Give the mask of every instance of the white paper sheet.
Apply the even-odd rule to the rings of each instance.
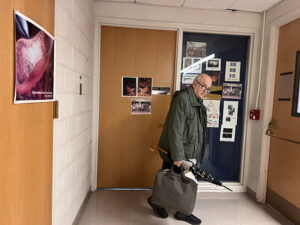
[[[238,82],[240,81],[240,72],[241,62],[236,61],[226,61],[225,79],[225,81]]]
[[[236,127],[234,126],[230,126],[222,125],[221,128],[220,137],[220,141],[229,142],[234,142],[235,140],[235,131]]]
[[[219,123],[220,107],[220,100],[203,100],[203,104],[206,106],[207,110],[207,127],[215,127],[215,128],[219,127]]]
[[[222,124],[226,126],[233,126],[237,125],[238,106],[238,101],[224,101],[223,112],[223,122]]]

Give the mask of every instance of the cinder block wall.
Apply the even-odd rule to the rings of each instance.
[[[90,188],[91,182],[91,160],[92,138],[92,111],[93,55],[94,49],[93,45],[94,33],[94,0],[55,0],[55,26],[56,48],[56,99],[59,100],[59,119],[54,120],[54,131],[53,186],[53,225],[70,225],[74,220],[86,195]],[[80,90],[80,83],[82,83],[82,95],[79,94]]]

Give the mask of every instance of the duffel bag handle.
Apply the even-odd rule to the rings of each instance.
[[[190,183],[190,180],[185,176],[183,167],[181,166],[179,167],[181,171],[180,173],[182,181],[182,182],[187,184]],[[174,169],[176,165],[173,164],[168,173],[167,174],[168,177],[172,179],[175,179],[173,178],[177,175],[174,171]]]

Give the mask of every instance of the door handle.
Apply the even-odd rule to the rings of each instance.
[[[272,137],[282,140],[293,143],[298,144],[300,144],[300,141],[294,140],[287,138],[279,136],[278,137],[275,133],[275,129],[276,121],[273,119],[272,119],[268,126],[268,128],[265,134],[271,137]]]
[[[275,122],[272,118],[271,122],[269,122],[267,131],[266,132],[267,135],[274,135],[275,131],[275,127],[274,129],[275,125]]]

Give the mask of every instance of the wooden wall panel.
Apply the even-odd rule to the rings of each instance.
[[[52,177],[52,150],[53,128],[53,103],[42,103],[15,105],[13,104],[14,84],[14,29],[13,10],[15,9],[23,13],[41,25],[54,35],[54,0],[1,0],[0,15],[0,69],[1,73],[0,78],[0,224],[11,225],[51,225]]]
[[[276,74],[276,79],[273,110],[273,115],[275,135],[285,138],[297,141],[300,141],[300,117],[291,117],[292,101],[278,101],[279,83],[280,73],[293,72],[293,81],[294,79],[296,57],[296,51],[300,51],[300,18],[280,28],[277,63]],[[281,140],[275,138],[271,138],[269,163],[268,178],[268,189],[280,196],[284,199],[300,209],[300,197],[299,193],[300,187],[300,166],[299,162],[300,152],[300,145],[293,143]],[[272,203],[271,195],[267,194],[267,201]],[[293,87],[289,90],[291,97],[293,96]]]

